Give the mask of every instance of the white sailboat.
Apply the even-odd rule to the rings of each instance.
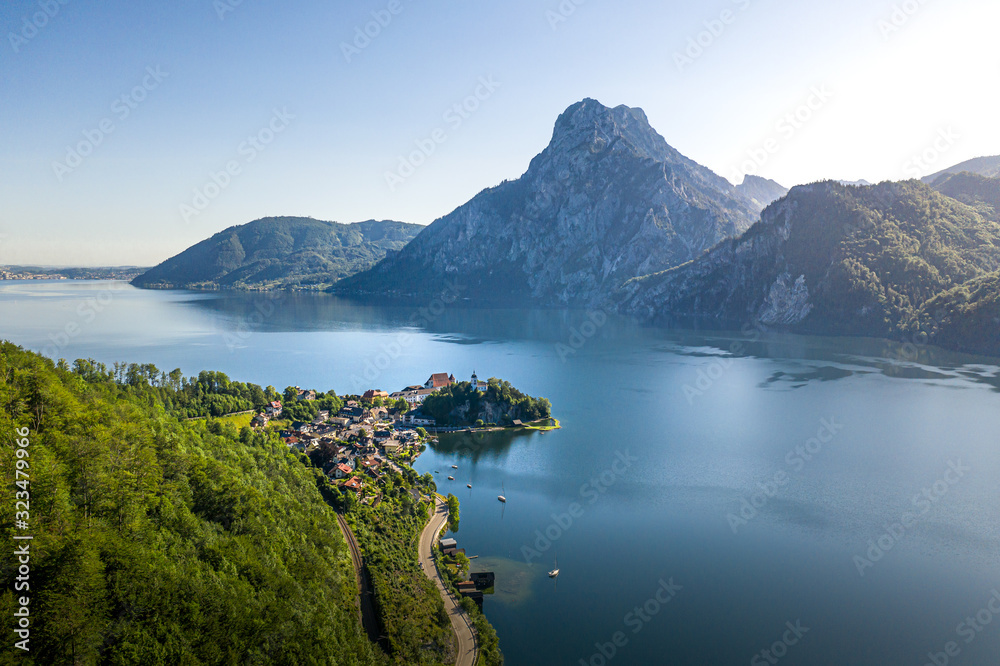
[[[506,498],[504,494],[500,494],[502,495],[498,495],[498,500],[503,503],[506,503]],[[502,492],[505,492],[505,490],[502,482]]]
[[[555,568],[548,572],[548,577],[553,578],[557,578],[560,572],[560,570],[558,567],[557,556],[554,563]]]

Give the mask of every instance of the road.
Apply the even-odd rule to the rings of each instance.
[[[439,497],[435,496],[435,511],[420,537],[419,552],[419,560],[424,571],[435,583],[443,599],[455,634],[457,638],[458,652],[456,666],[474,666],[478,655],[478,645],[468,616],[457,600],[446,589],[432,557],[432,548],[436,544],[439,535],[448,520],[448,511],[446,503]]]
[[[373,597],[367,573],[364,567],[360,548],[345,519],[338,512],[337,521],[349,548],[356,576],[359,594],[359,610],[360,618],[370,641],[374,643],[380,643],[379,625],[377,615],[374,608]]]

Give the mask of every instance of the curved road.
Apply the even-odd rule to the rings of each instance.
[[[370,641],[374,643],[380,643],[379,627],[377,615],[374,608],[373,597],[369,580],[364,566],[360,548],[348,524],[341,514],[336,514],[338,524],[348,545],[356,575],[359,594],[358,598],[360,619]]]
[[[419,560],[426,575],[433,580],[443,598],[458,644],[458,655],[455,666],[474,666],[478,655],[478,646],[472,626],[466,613],[459,603],[445,587],[432,557],[432,549],[438,540],[438,536],[448,520],[448,511],[446,503],[439,497],[435,495],[435,510],[429,522],[420,535]]]

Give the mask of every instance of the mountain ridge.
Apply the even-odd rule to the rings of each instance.
[[[651,322],[693,318],[710,328],[759,324],[797,332],[897,338],[921,329],[934,337],[937,329],[930,327],[928,308],[938,299],[975,281],[988,281],[976,292],[987,307],[991,301],[988,279],[1000,269],[1000,225],[965,204],[937,192],[919,181],[889,182],[870,187],[845,187],[831,180],[793,188],[788,196],[766,209],[760,221],[739,238],[727,240],[698,259],[668,271],[631,280],[616,295],[619,310]],[[979,338],[990,333],[981,329]]]
[[[979,175],[993,178],[1000,177],[1000,155],[995,156],[986,156],[974,158],[962,162],[927,176],[920,179],[927,184],[933,184],[944,175],[955,174],[965,171],[971,172]]]
[[[533,159],[522,177],[485,189],[465,204],[434,222],[405,248],[369,270],[346,279],[332,289],[338,294],[365,295],[429,296],[447,279],[466,285],[470,297],[485,303],[525,303],[560,306],[588,306],[601,302],[626,279],[686,262],[725,238],[745,230],[756,220],[761,208],[722,177],[681,154],[650,126],[644,111],[626,106],[611,108],[589,98],[570,106],[556,121],[549,145]]]
[[[133,286],[145,288],[233,289],[322,288],[346,276],[374,265],[388,253],[399,250],[422,230],[421,226],[399,222],[370,220],[351,224],[344,224],[301,217],[266,217],[245,224],[230,227],[172,257],[134,279]]]

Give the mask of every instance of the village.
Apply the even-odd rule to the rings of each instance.
[[[456,383],[455,375],[447,373],[437,373],[430,376],[424,384],[408,386],[394,394],[373,388],[358,396],[345,396],[342,409],[334,414],[321,409],[311,422],[294,421],[286,425],[283,419],[288,407],[280,401],[270,402],[262,412],[254,416],[250,425],[258,430],[275,423],[284,424],[278,433],[289,448],[307,455],[342,493],[350,493],[360,502],[378,506],[387,473],[405,474],[404,467],[411,465],[422,452],[428,437],[427,429],[437,430],[435,420],[420,412],[420,405],[430,395]],[[294,400],[309,402],[317,400],[316,390],[299,389]],[[478,390],[485,391],[488,385],[473,372],[470,383]]]

